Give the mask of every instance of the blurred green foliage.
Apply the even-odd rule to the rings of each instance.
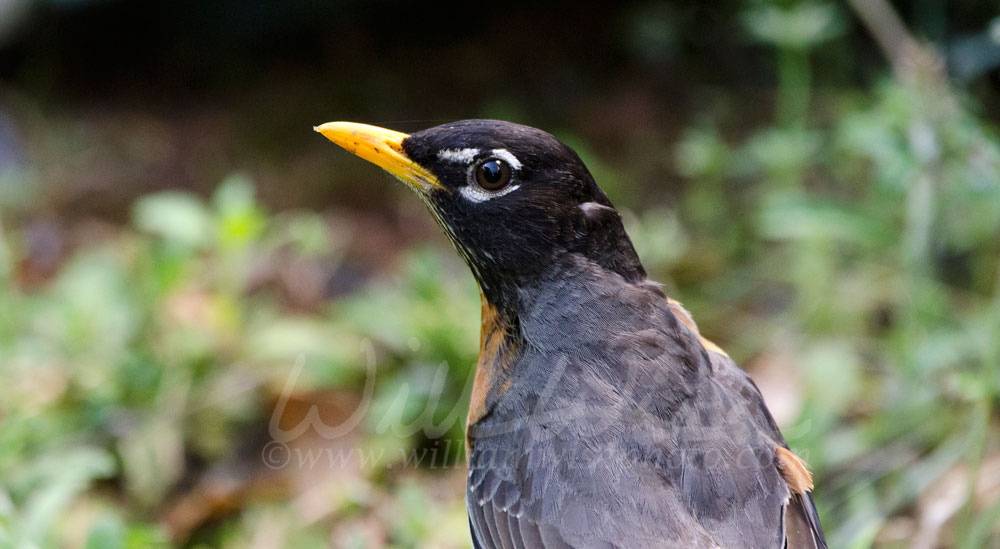
[[[282,388],[296,360],[307,365],[294,391],[331,386],[358,388],[365,382],[361,345],[369,337],[380,346],[379,387],[363,430],[408,448],[408,441],[376,428],[380,423],[414,426],[413,431],[442,422],[440,416],[422,414],[428,400],[446,397],[436,411],[460,407],[465,374],[474,363],[477,306],[473,283],[459,273],[454,260],[446,274],[439,254],[413,253],[395,282],[383,282],[312,315],[284,310],[274,292],[252,288],[254,273],[283,261],[335,261],[341,239],[317,214],[301,212],[269,215],[255,199],[248,179],[235,175],[223,182],[208,203],[188,193],[170,191],[149,195],[134,205],[133,229],[77,251],[42,290],[21,291],[13,279],[15,266],[21,261],[18,230],[7,228],[2,237],[3,316],[0,325],[0,412],[0,547],[73,546],[72,540],[86,539],[87,547],[144,547],[168,544],[166,533],[151,521],[195,463],[231,460],[245,440],[245,429],[267,426],[264,393]],[[457,365],[444,385],[434,383],[435,366],[441,361]],[[445,435],[461,442],[463,430],[460,420],[445,428]],[[463,291],[457,300],[441,284],[450,278]],[[400,401],[397,389],[404,385],[411,391]],[[413,517],[404,513],[400,528]],[[229,539],[224,528],[217,541]]]
[[[726,142],[712,125],[691,129],[678,147],[678,166],[694,183],[682,212],[690,212],[689,230],[709,236],[702,249],[722,247],[729,256],[717,271],[698,274],[707,281],[692,286],[700,294],[691,304],[696,313],[717,307],[719,296],[729,296],[751,312],[770,309],[767,324],[748,330],[739,320],[729,329],[710,315],[707,323],[733,341],[736,356],[753,356],[779,340],[793,357],[805,387],[805,402],[795,426],[786,429],[791,446],[802,449],[819,476],[817,500],[832,547],[869,547],[895,514],[932,503],[918,500],[949,471],[961,465],[972,471],[998,450],[997,411],[1000,389],[1000,149],[992,129],[977,121],[938,73],[928,71],[907,82],[885,81],[869,96],[848,97],[835,107],[830,124],[816,125],[809,116],[806,90],[808,65],[793,59],[827,37],[836,17],[831,6],[801,4],[786,13],[771,5],[749,11],[746,21],[754,35],[775,45],[782,74],[778,125],[756,131],[741,142]],[[996,539],[996,505],[986,512],[959,497],[962,513],[947,545],[977,548]],[[782,34],[794,19],[816,17],[812,24],[795,25],[792,37]],[[975,472],[963,478],[965,496],[975,492]],[[750,178],[749,188],[734,188],[732,184]],[[780,294],[782,304],[765,303]],[[728,202],[741,211],[717,206]]]

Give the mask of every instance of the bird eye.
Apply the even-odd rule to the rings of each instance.
[[[476,182],[484,189],[490,191],[496,191],[501,189],[507,185],[511,179],[511,170],[509,165],[505,162],[495,158],[491,158],[481,163],[476,167],[475,174]]]

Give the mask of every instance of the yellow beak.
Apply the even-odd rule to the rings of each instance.
[[[370,125],[348,122],[329,122],[313,128],[336,144],[350,152],[384,169],[405,183],[424,193],[429,193],[434,187],[446,189],[430,171],[414,162],[403,152],[402,143],[410,135]]]

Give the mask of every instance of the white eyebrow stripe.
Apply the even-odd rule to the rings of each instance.
[[[491,152],[495,157],[503,160],[507,162],[513,170],[519,170],[522,166],[521,162],[511,153],[505,149],[493,149]]]
[[[473,202],[479,203],[505,195],[518,189],[520,185],[511,185],[497,192],[489,192],[482,189],[475,185],[470,184],[462,187],[459,190],[460,194],[465,198]]]
[[[438,152],[438,158],[442,161],[457,164],[469,164],[479,153],[481,149],[471,148],[464,148],[460,149],[444,149]]]

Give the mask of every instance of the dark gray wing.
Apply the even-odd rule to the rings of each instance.
[[[467,504],[474,547],[485,549],[568,549],[572,547],[563,537],[557,521],[544,521],[542,515],[542,503],[537,493],[533,493],[531,486],[534,475],[524,468],[531,458],[526,454],[516,456],[492,444],[487,440],[477,445],[470,457],[470,470],[467,489]]]
[[[820,521],[811,496],[808,492],[798,493],[790,491],[788,499],[784,502],[782,528],[785,549],[826,549],[827,545]],[[728,356],[715,352],[708,352],[712,365],[714,376],[721,384],[735,394],[741,395],[755,412],[753,416],[757,427],[783,446],[785,442],[764,401],[759,389],[746,372],[739,368]]]
[[[607,452],[597,446],[577,445],[576,428],[561,433],[555,424],[539,428],[555,434],[539,433],[535,426],[527,426],[507,435],[477,438],[471,449],[467,497],[470,526],[475,545],[483,549],[646,548],[678,547],[697,549],[715,547],[712,538],[690,514],[673,489],[653,464],[636,461],[626,452]]]

